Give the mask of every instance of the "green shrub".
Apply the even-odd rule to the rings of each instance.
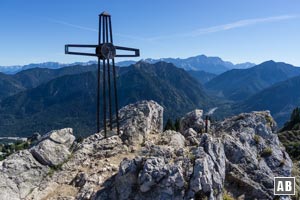
[[[268,147],[264,149],[261,154],[262,157],[266,157],[271,156],[273,152],[271,148],[269,147]]]
[[[225,192],[223,195],[223,200],[234,200],[234,198],[229,195],[229,194]]]
[[[49,177],[52,177],[54,173],[55,170],[51,167],[50,168],[47,174]]]
[[[258,143],[259,145],[260,140],[260,136],[258,135],[254,135],[254,137],[253,138],[257,145]]]
[[[293,159],[291,160],[300,160],[300,131],[298,130],[291,130],[293,131],[288,131],[280,132],[278,135],[279,139],[284,146],[285,146],[286,150],[291,158]]]
[[[65,163],[60,163],[62,164],[55,165],[50,167],[50,168],[47,175],[51,177],[52,177],[55,172],[55,171],[59,171],[62,170],[62,165]]]
[[[195,155],[193,153],[189,152],[188,157],[192,163],[194,163],[196,159]]]
[[[16,143],[15,148],[16,152],[17,151],[25,149],[28,149],[30,145],[29,142],[20,142],[22,143],[18,142],[20,143]]]
[[[292,112],[290,118],[290,120],[283,125],[285,126],[281,129],[281,133],[282,131],[293,130],[297,130],[299,128],[300,118],[300,108],[298,107],[296,107]]]
[[[271,127],[273,124],[273,120],[271,116],[267,115],[265,117],[266,120],[269,124]]]

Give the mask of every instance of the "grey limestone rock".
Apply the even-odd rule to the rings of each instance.
[[[150,200],[172,199],[176,200],[189,199],[199,199],[222,200],[225,191],[236,199],[273,199],[273,176],[291,176],[292,162],[276,135],[276,124],[268,111],[245,113],[211,124],[209,133],[201,133],[205,123],[202,118],[203,110],[192,111],[183,117],[180,122],[180,132],[172,131],[162,131],[163,125],[163,108],[154,101],[142,101],[137,103],[126,106],[120,110],[120,123],[121,135],[114,135],[108,138],[103,138],[103,132],[94,134],[84,139],[81,143],[76,145],[72,157],[69,158],[74,140],[72,129],[64,129],[51,132],[41,137],[38,143],[29,150],[18,151],[0,163],[0,199],[85,199],[100,200],[119,199]],[[63,164],[62,168],[51,176],[47,176],[50,167]]]
[[[39,186],[40,183],[44,178],[49,170],[48,167],[41,164],[36,160],[34,158],[28,150],[23,150],[11,155],[2,162],[0,162],[0,199],[24,199],[34,188]]]
[[[131,144],[137,143],[140,144],[144,142],[148,134],[152,132],[162,132],[163,128],[163,107],[153,101],[142,101],[134,104],[130,104],[124,107],[119,111],[120,123],[120,128],[122,132],[122,139],[128,143]]]
[[[204,120],[202,118],[203,114],[203,110],[197,109],[188,113],[183,117],[181,118],[180,123],[180,132],[184,134],[185,131],[190,128],[194,129],[198,133],[202,131],[202,130],[205,126]]]
[[[72,133],[72,129],[68,128],[52,131],[43,136],[40,142],[35,146],[30,149],[30,151],[35,158],[41,163],[45,165],[54,166],[56,166],[66,161],[71,154],[70,148],[75,140],[75,136]]]

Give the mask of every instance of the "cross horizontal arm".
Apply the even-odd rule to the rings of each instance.
[[[66,45],[65,46],[65,54],[79,55],[92,56],[97,56],[97,54],[95,53],[85,53],[77,52],[69,51],[70,46],[72,48],[95,48],[99,45],[82,45],[72,44],[68,44]]]
[[[79,52],[70,51],[69,48],[96,48],[100,45],[86,45],[72,44],[68,44],[66,45],[65,46],[65,54],[79,55],[92,56],[99,56],[95,53],[91,53]],[[140,55],[139,49],[124,47],[118,46],[114,46],[116,50],[121,50],[134,52],[134,54],[118,54],[114,56],[116,57],[139,57]]]
[[[129,55],[118,54],[114,57],[139,57],[140,55],[139,49],[125,47],[115,46],[116,50],[117,50],[133,51],[134,53],[134,55],[130,54],[132,55],[129,54]]]

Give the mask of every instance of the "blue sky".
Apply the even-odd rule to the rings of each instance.
[[[225,60],[237,63],[248,61],[258,63],[268,60],[283,61],[300,67],[300,0],[253,0],[249,1],[233,0],[218,1],[214,0],[123,0],[62,0],[0,0],[0,65],[15,65],[51,61],[56,61],[66,63],[91,60],[91,57],[64,55],[64,43],[97,44],[98,14],[105,10],[112,15],[114,38],[115,45],[133,47],[141,49],[141,58],[179,57],[183,58],[203,54],[210,56],[218,56]]]

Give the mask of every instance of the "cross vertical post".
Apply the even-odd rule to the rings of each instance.
[[[113,77],[114,93],[114,108],[116,116],[115,121],[117,129],[117,134],[120,134],[119,120],[118,109],[118,104],[117,85],[116,76],[115,57],[138,57],[140,54],[139,49],[117,46],[113,46],[113,39],[111,17],[107,12],[104,12],[99,15],[99,20],[98,45],[87,45],[69,44],[65,45],[65,53],[73,55],[94,56],[98,57],[97,82],[97,114],[96,118],[97,124],[97,132],[100,132],[100,99],[101,69],[100,65],[102,59],[102,96],[103,106],[102,110],[103,114],[103,121],[104,137],[107,138],[107,125],[106,127],[107,119],[107,102],[108,104],[109,124],[109,128],[112,132],[113,128],[112,98],[111,85],[111,76]],[[93,48],[95,51],[95,53],[81,52],[71,51],[70,48]],[[135,53],[133,54],[117,54],[117,50],[120,51],[127,51]],[[106,95],[106,89],[108,92],[108,98]],[[107,73],[107,79],[105,78]]]

